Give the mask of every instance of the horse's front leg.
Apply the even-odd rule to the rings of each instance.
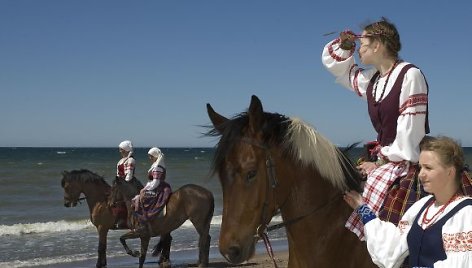
[[[106,255],[107,243],[107,239],[108,229],[103,227],[104,226],[100,226],[96,228],[98,233],[99,238],[98,249],[98,257],[96,265],[96,268],[100,268],[108,266],[107,265]]]
[[[140,256],[140,252],[138,251],[132,251],[128,246],[126,242],[127,239],[133,239],[138,238],[140,237],[139,233],[138,233],[131,231],[127,233],[126,233],[120,237],[120,241],[124,248],[127,253],[128,254],[134,257],[136,257]]]
[[[141,236],[141,253],[139,257],[139,268],[142,268],[144,264],[146,257],[148,247],[150,239],[150,236]]]

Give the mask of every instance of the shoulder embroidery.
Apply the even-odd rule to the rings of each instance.
[[[446,252],[472,252],[472,231],[468,231],[470,232],[463,232],[459,233],[447,234],[446,233],[442,236],[444,248]]]

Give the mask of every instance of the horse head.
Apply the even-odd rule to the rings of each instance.
[[[83,191],[81,184],[76,180],[73,179],[73,177],[72,173],[67,171],[63,171],[62,176],[61,185],[64,190],[64,206],[67,207],[75,207],[77,204],[80,198],[80,196]]]
[[[213,172],[218,174],[223,192],[223,213],[219,245],[220,252],[230,263],[241,263],[249,259],[254,253],[255,243],[263,234],[273,215],[280,209],[286,226],[297,221],[287,229],[297,229],[297,242],[315,239],[316,232],[311,232],[312,238],[307,237],[308,228],[322,229],[326,224],[319,215],[328,212],[329,207],[337,206],[344,211],[336,216],[340,223],[346,220],[341,217],[348,216],[349,209],[342,199],[342,193],[348,189],[360,189],[360,176],[346,155],[313,128],[299,119],[291,118],[275,113],[264,112],[260,100],[254,95],[247,111],[229,119],[215,112],[211,105],[207,104],[207,111],[213,127],[206,135],[220,137],[215,152],[213,163]],[[305,260],[299,263],[310,263]],[[290,232],[291,236],[296,232]]]
[[[209,103],[207,106],[207,112],[214,127],[207,135],[222,136],[216,149],[213,167],[213,172],[218,173],[223,192],[223,219],[220,234],[219,248],[223,256],[231,263],[241,263],[249,259],[254,254],[255,246],[261,231],[263,231],[277,210],[277,206],[271,188],[277,183],[271,162],[270,144],[265,138],[264,128],[268,114],[264,114],[261,102],[256,96],[252,96],[251,104],[247,112],[237,118],[229,119],[215,112]],[[270,116],[281,117],[277,114],[270,114]]]

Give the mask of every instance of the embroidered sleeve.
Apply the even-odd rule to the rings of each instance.
[[[372,77],[375,72],[373,69],[365,70],[356,64],[353,55],[355,50],[344,50],[339,47],[339,39],[335,39],[325,46],[322,55],[322,61],[327,70],[333,74],[336,78],[336,82],[356,93],[359,96],[366,99],[365,93],[371,77]]]
[[[364,229],[367,246],[370,255],[374,263],[381,267],[400,267],[408,253],[407,235],[414,220],[417,214],[424,204],[431,196],[421,199],[410,207],[400,221],[401,225],[397,227],[393,223],[381,221],[380,219],[376,218],[365,224]]]
[[[413,162],[418,162],[419,158],[419,144],[426,133],[425,125],[428,101],[426,80],[420,70],[416,68],[412,68],[405,74],[399,101],[399,107],[400,115],[397,121],[397,128],[396,137],[393,143],[389,146],[384,146],[380,153],[385,156],[391,161],[397,162],[406,160]]]

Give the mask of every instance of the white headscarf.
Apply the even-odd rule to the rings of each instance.
[[[128,156],[130,156],[133,152],[133,146],[131,141],[127,140],[124,141],[123,141],[119,144],[119,148],[123,150],[128,152]]]
[[[156,158],[156,159],[153,165],[159,165],[165,168],[164,155],[159,148],[155,147],[153,147],[148,151],[148,155],[150,155]]]

